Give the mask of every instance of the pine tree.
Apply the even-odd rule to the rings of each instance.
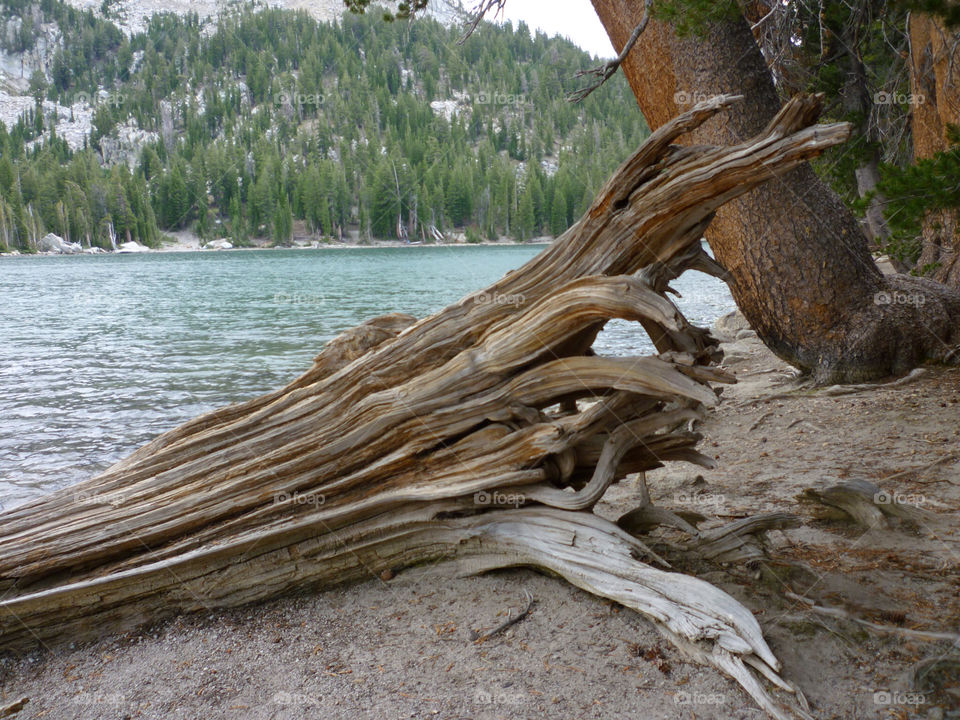
[[[560,192],[555,192],[551,206],[550,232],[554,237],[558,237],[567,229],[566,206],[563,196]]]
[[[239,194],[235,194],[232,198],[230,204],[229,216],[230,220],[229,225],[230,234],[235,245],[246,245],[248,237],[246,225]]]
[[[524,241],[531,239],[534,235],[536,223],[532,193],[527,188],[522,194],[520,200],[516,225],[516,236],[519,240]]]
[[[380,238],[395,238],[397,219],[401,212],[401,206],[398,196],[396,179],[394,175],[394,164],[384,157],[378,164],[370,185],[370,194],[368,198],[368,203],[371,210],[371,230],[374,236]]]
[[[189,219],[190,212],[189,191],[180,166],[176,165],[169,173],[165,175],[162,182],[161,198],[162,206],[161,215],[163,226],[172,229],[180,229]]]
[[[291,209],[288,201],[286,195],[282,193],[274,211],[273,222],[273,241],[275,245],[284,245],[289,244],[292,239],[293,223],[293,219]]]

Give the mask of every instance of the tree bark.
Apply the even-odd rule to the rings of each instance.
[[[87,638],[181,612],[239,605],[300,589],[330,586],[413,565],[456,559],[467,572],[521,564],[545,568],[581,587],[642,612],[689,655],[730,675],[774,718],[807,717],[800,699],[773,698],[761,679],[792,693],[752,614],[728,595],[704,582],[640,562],[665,563],[639,540],[591,511],[609,486],[621,477],[678,460],[710,465],[712,461],[694,450],[699,436],[684,429],[718,398],[709,383],[733,380],[712,365],[721,355],[708,331],[690,326],[665,295],[668,282],[689,267],[718,270],[699,246],[703,232],[719,206],[849,137],[847,124],[810,127],[820,112],[820,98],[797,98],[759,136],[736,146],[683,148],[673,142],[736,101],[721,96],[663,125],[612,177],[585,216],[546,251],[490,287],[420,321],[398,314],[376,318],[330,341],[307,373],[274,393],[202,416],[156,439],[92,480],[0,514],[0,649],[16,649],[47,641]],[[589,348],[604,323],[614,317],[642,322],[659,354],[655,357],[597,357]],[[737,549],[730,532],[702,536],[718,554]],[[657,518],[683,520],[661,508]]]
[[[706,236],[718,261],[730,272],[730,288],[740,309],[765,343],[777,355],[823,383],[863,381],[905,372],[926,360],[957,362],[960,358],[960,294],[935,282],[901,275],[883,277],[874,262],[859,223],[839,199],[806,164],[720,208]],[[711,24],[702,36],[678,37],[667,23],[652,20],[622,67],[648,124],[655,129],[697,100],[719,93],[740,93],[747,99],[737,111],[711,120],[685,139],[688,143],[728,144],[759,133],[781,106],[769,70],[744,18]],[[591,0],[616,49],[620,49],[643,16],[643,4],[629,0]]]
[[[911,92],[914,98],[911,115],[911,127],[915,160],[928,158],[949,148],[950,144],[947,136],[948,126],[960,122],[960,54],[957,50],[960,45],[960,35],[947,30],[935,17],[921,13],[912,13],[909,19]],[[956,210],[933,210],[925,217],[922,230],[922,250],[917,266],[922,269],[931,268],[930,277],[939,282],[960,288],[960,219]]]

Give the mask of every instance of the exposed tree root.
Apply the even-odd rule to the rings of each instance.
[[[889,527],[888,518],[897,518],[918,527],[936,521],[935,514],[903,501],[895,493],[891,493],[865,480],[855,480],[832,486],[820,491],[811,487],[800,494],[800,499],[813,502],[842,511],[844,517],[851,519],[857,524],[867,529]]]
[[[807,598],[791,592],[783,593],[787,598],[804,603],[806,610],[820,615],[847,620],[854,622],[882,634],[895,635],[912,639],[933,642],[948,641],[960,646],[960,634],[913,629],[877,623],[860,618],[853,615],[843,608],[826,607],[817,605]]]
[[[913,368],[906,376],[884,383],[866,383],[851,385],[835,385],[825,388],[818,393],[818,395],[831,396],[837,396],[879,389],[884,389],[898,387],[915,381],[922,377],[927,371],[923,368]]]

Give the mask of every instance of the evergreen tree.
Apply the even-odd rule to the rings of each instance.
[[[550,232],[554,237],[558,237],[567,229],[566,204],[561,193],[555,192],[551,206]]]
[[[531,239],[534,235],[536,225],[536,221],[532,193],[527,189],[522,193],[519,204],[518,215],[516,225],[516,236],[519,240],[524,241]]]
[[[291,209],[285,194],[281,194],[278,202],[275,208],[273,218],[273,241],[275,245],[284,245],[289,244],[292,239],[293,229],[293,219]]]
[[[189,191],[180,166],[176,164],[171,171],[163,176],[161,183],[160,199],[161,205],[160,215],[164,226],[175,229],[181,228],[190,218]]]
[[[382,158],[378,164],[370,188],[370,192],[367,202],[370,208],[371,230],[375,237],[394,238],[396,234],[396,228],[397,218],[402,212],[395,174],[394,165],[388,158]]]

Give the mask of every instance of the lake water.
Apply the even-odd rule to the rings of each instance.
[[[420,318],[495,280],[537,254],[544,246],[437,247],[184,253],[0,259],[0,503],[6,508],[96,474],[157,435],[207,410],[253,397],[282,385],[309,368],[313,357],[328,339],[372,316],[401,310]],[[673,284],[685,296],[676,303],[693,323],[707,326],[734,307],[725,284],[692,271]],[[640,326],[614,320],[599,338],[596,350],[604,354],[640,354],[653,350]]]

